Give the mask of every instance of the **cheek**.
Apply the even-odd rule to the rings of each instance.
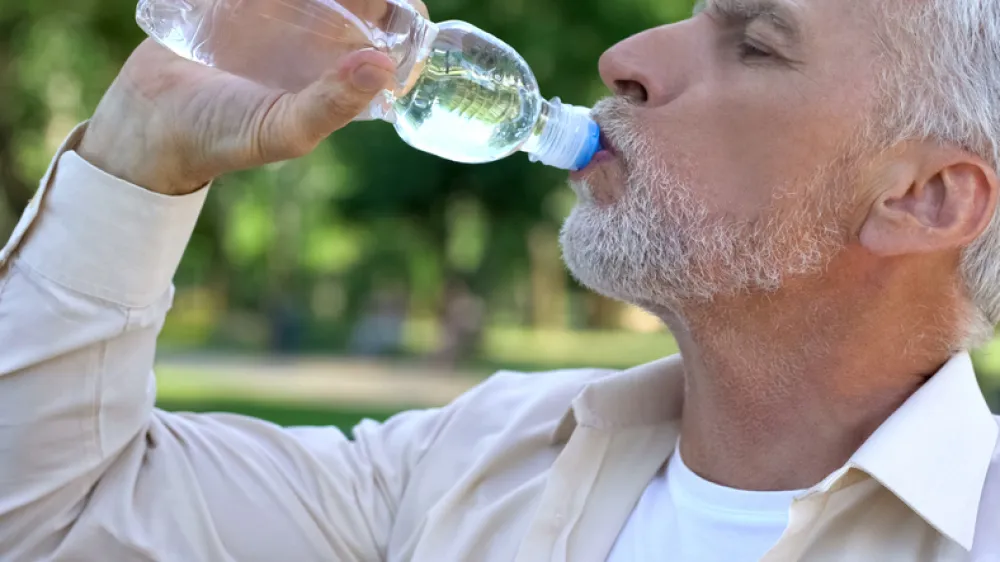
[[[829,97],[813,95],[796,90],[794,95],[782,96],[777,86],[768,89],[730,83],[716,86],[705,84],[692,88],[665,106],[649,109],[643,119],[664,162],[678,177],[690,185],[714,212],[744,219],[753,219],[772,204],[776,190],[794,190],[797,184],[814,177],[817,170],[833,161],[853,129],[842,115],[838,115],[815,100],[829,101]]]

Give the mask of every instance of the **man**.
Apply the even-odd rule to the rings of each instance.
[[[1000,222],[996,221],[1000,90],[1000,4],[987,0],[707,0],[688,21],[646,31],[612,48],[601,60],[600,73],[615,95],[595,108],[609,147],[571,181],[580,198],[562,233],[565,257],[572,272],[591,289],[657,312],[677,337],[682,355],[618,373],[583,370],[530,376],[502,373],[440,410],[404,413],[382,425],[363,423],[351,442],[333,428],[286,429],[234,415],[180,415],[154,410],[153,343],[171,299],[170,281],[213,177],[229,171],[302,155],[357,114],[390,78],[390,62],[374,51],[351,55],[339,70],[296,95],[275,92],[177,58],[148,42],[138,48],[88,124],[71,135],[1,259],[0,320],[0,551],[4,560],[583,561],[1000,561],[1000,459],[997,423],[984,405],[966,350],[987,339],[1000,316]]]

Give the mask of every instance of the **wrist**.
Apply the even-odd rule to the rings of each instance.
[[[123,159],[118,152],[99,149],[86,142],[86,136],[84,140],[76,150],[77,154],[93,166],[110,175],[127,182],[159,194],[177,196],[193,193],[208,184],[210,180],[202,181],[179,179],[172,179],[165,174],[158,172],[156,168]]]
[[[78,155],[92,165],[104,172],[117,178],[150,191],[165,195],[178,196],[194,193],[212,181],[212,177],[198,177],[190,171],[183,158],[153,142],[142,131],[136,130],[127,123],[123,123],[116,127],[107,127],[104,122],[95,116],[76,149]]]

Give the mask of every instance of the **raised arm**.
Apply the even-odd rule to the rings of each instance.
[[[72,133],[0,258],[0,560],[380,560],[391,532],[395,506],[409,476],[447,416],[435,411],[407,413],[383,425],[361,425],[352,441],[328,428],[286,430],[258,420],[232,416],[181,416],[155,410],[153,366],[156,338],[172,300],[171,281],[205,198],[204,184],[222,173],[304,153],[366,106],[382,79],[390,80],[390,64],[376,53],[362,53],[335,74],[297,95],[283,94],[189,63],[147,42],[138,49],[88,125]],[[363,88],[355,87],[349,78],[365,62]]]

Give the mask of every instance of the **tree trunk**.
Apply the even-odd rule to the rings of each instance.
[[[528,238],[531,267],[531,286],[534,327],[545,328],[562,328],[566,326],[567,318],[567,278],[561,260],[557,233],[547,225],[538,225],[531,230]]]

